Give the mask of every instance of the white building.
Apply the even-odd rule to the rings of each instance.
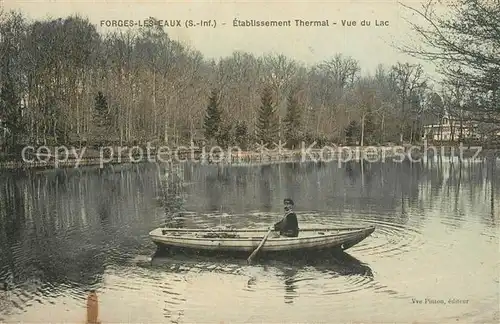
[[[478,128],[478,123],[468,120],[463,120],[461,127],[460,121],[455,119],[451,117],[446,113],[442,119],[441,124],[432,124],[424,126],[424,131],[423,140],[448,141],[455,140],[455,141],[459,139],[461,132],[463,139],[481,139],[481,133]],[[500,137],[500,131],[495,134]],[[482,137],[484,138],[488,136]]]
[[[430,140],[443,141],[458,140],[461,132],[463,137],[464,138],[481,138],[477,132],[477,123],[472,122],[468,120],[464,120],[461,128],[460,121],[452,118],[446,113],[442,119],[441,123],[426,125],[424,127],[424,131],[423,140]]]

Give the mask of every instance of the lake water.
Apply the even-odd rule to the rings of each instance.
[[[284,164],[265,166],[235,166],[223,168],[211,165],[186,164],[174,171],[158,165],[124,165],[101,170],[97,168],[0,173],[0,322],[84,322],[86,314],[86,296],[94,288],[99,296],[99,317],[103,323],[128,322],[184,323],[285,322],[315,322],[334,323],[357,322],[499,322],[499,255],[500,181],[499,162],[465,162],[461,164],[442,161],[438,163],[375,163],[362,165],[353,162],[339,168],[336,164]],[[163,224],[192,227],[232,226],[237,227],[266,227],[279,220],[282,210],[282,200],[287,197],[294,199],[300,226],[322,226],[375,224],[376,230],[370,237],[338,257],[307,263],[265,260],[250,266],[243,260],[152,256],[155,250],[147,235],[150,230]],[[433,303],[442,299],[445,304]]]

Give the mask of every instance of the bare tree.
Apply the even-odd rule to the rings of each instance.
[[[401,4],[413,14],[421,18],[425,22],[421,24],[410,22],[412,28],[420,38],[420,43],[403,45],[402,50],[409,54],[435,62],[439,70],[448,80],[461,81],[468,92],[468,97],[476,103],[463,108],[470,109],[473,114],[469,117],[477,121],[494,124],[496,129],[500,129],[500,105],[498,98],[500,91],[500,13],[498,1],[484,0],[449,0],[447,1],[428,1],[420,9]],[[448,9],[449,15],[439,14],[436,9],[437,2]]]
[[[411,101],[419,90],[426,86],[426,80],[424,75],[422,66],[418,64],[401,63],[399,62],[391,68],[395,74],[396,82],[398,89],[400,108],[400,136],[399,140],[401,144],[404,140],[405,130],[410,126],[408,121],[412,118]]]
[[[269,87],[278,110],[278,129],[282,132],[287,100],[293,89],[300,89],[296,95],[301,114],[301,133],[307,141],[345,140],[345,128],[354,121],[360,132],[356,137],[362,145],[376,137],[381,141],[403,135],[402,129],[412,130],[408,135],[411,140],[421,127],[423,100],[426,96],[423,71],[420,66],[401,63],[390,69],[380,67],[374,77],[362,73],[359,63],[353,58],[338,53],[330,59],[310,67],[281,54],[258,56],[239,51],[218,60],[207,60],[197,51],[171,39],[163,28],[132,29],[106,34],[98,34],[96,27],[85,18],[74,16],[65,18],[28,21],[20,13],[0,15],[0,82],[2,87],[10,77],[12,86],[6,86],[4,97],[11,91],[20,99],[2,107],[13,107],[21,118],[14,123],[26,125],[26,139],[41,143],[74,143],[98,145],[92,138],[97,128],[92,115],[96,93],[100,91],[106,99],[110,126],[104,135],[107,141],[124,145],[154,141],[180,144],[200,138],[208,92],[214,86],[221,94],[221,105],[225,127],[239,136],[255,133],[262,88]],[[466,91],[463,100],[471,107],[490,103],[495,93],[486,93],[476,98]]]

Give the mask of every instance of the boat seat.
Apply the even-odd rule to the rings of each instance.
[[[239,237],[239,235],[232,233],[219,233],[212,232],[208,233],[201,235],[201,237],[206,238],[235,238]]]

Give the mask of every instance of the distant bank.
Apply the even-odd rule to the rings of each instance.
[[[206,164],[268,164],[286,162],[336,162],[343,163],[351,161],[384,162],[397,162],[408,161],[417,162],[424,161],[429,158],[438,159],[442,157],[456,157],[452,160],[471,159],[500,158],[500,147],[484,148],[477,146],[442,146],[405,145],[401,146],[329,146],[292,150],[246,151],[222,150],[210,152],[199,150],[190,150],[183,147],[167,152],[161,152],[153,149],[147,150],[125,151],[120,154],[94,149],[77,149],[73,152],[66,152],[62,154],[56,151],[39,154],[34,153],[16,156],[10,155],[0,155],[0,169],[55,168],[76,168],[86,166],[92,166],[105,167],[111,165],[141,163],[147,162],[158,163],[180,163],[188,161]]]

